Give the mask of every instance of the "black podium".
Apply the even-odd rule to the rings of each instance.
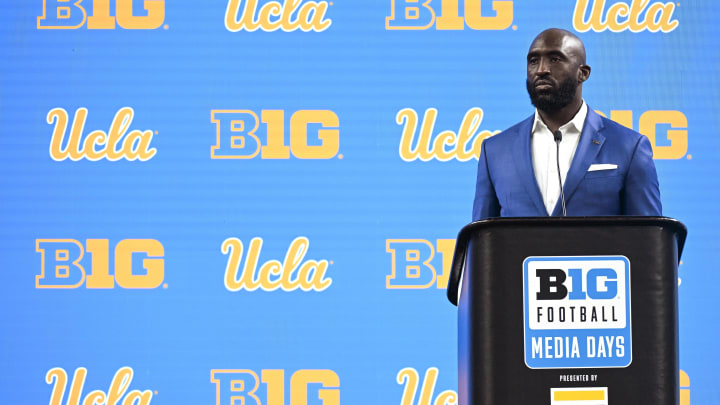
[[[459,397],[461,405],[573,405],[630,404],[677,405],[679,395],[677,296],[677,270],[686,234],[685,226],[674,219],[655,217],[546,217],[542,218],[498,218],[471,223],[459,232],[448,288],[448,299],[458,306]]]

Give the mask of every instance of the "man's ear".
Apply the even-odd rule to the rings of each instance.
[[[578,82],[581,83],[587,80],[590,76],[591,71],[591,67],[583,64],[582,66],[581,64],[578,70]]]

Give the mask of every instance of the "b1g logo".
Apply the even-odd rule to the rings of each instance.
[[[290,144],[286,145],[285,128],[285,114],[283,110],[262,110],[259,118],[255,112],[250,110],[211,110],[211,120],[216,126],[216,143],[211,148],[211,159],[251,159],[259,155],[263,159],[290,159],[290,154],[299,159],[330,159],[338,155],[339,147],[339,118],[334,112],[327,110],[300,110],[292,114],[289,123],[289,132]],[[318,135],[309,138],[308,132],[310,128]],[[261,121],[264,126],[264,137],[259,130]]]
[[[422,239],[387,239],[386,244],[386,252],[391,254],[391,272],[386,277],[386,289],[425,289],[435,287],[442,289],[447,288],[448,281],[455,245],[455,239],[438,239],[436,249],[432,242]],[[435,256],[436,250],[439,255]],[[439,261],[435,258],[440,256]]]
[[[555,256],[551,257],[528,257],[524,262],[524,294],[525,362],[529,368],[574,368],[627,367],[632,360],[630,301],[630,263],[625,256]]]
[[[110,274],[109,243],[108,239],[87,239],[85,245],[86,251],[91,254],[91,263],[81,264],[85,251],[81,242],[73,239],[36,239],[36,251],[40,254],[41,260],[40,274],[36,276],[36,288],[79,288],[84,282],[89,289],[107,289],[115,287],[115,283],[126,289],[151,289],[160,286],[164,279],[164,247],[159,241],[151,239],[125,239],[117,243],[114,252],[114,275]],[[87,273],[84,267],[88,267]]]
[[[213,369],[211,373],[211,382],[216,385],[216,405],[233,405],[237,404],[248,405],[306,405],[310,404],[335,405],[340,405],[340,379],[334,371],[325,369],[317,370],[304,369],[294,372],[290,378],[289,402],[285,400],[285,370],[279,369],[261,370],[260,377],[254,370],[240,369]]]
[[[114,29],[116,21],[123,29],[156,29],[163,24],[165,16],[165,0],[114,0],[115,8],[115,16],[111,15],[111,0],[61,0],[43,0],[43,8],[42,15],[37,18],[37,29],[76,29],[82,27],[87,22],[87,29]],[[90,16],[87,9],[89,5]],[[133,3],[137,5],[133,8]],[[137,6],[142,4],[142,8]]]
[[[513,21],[513,1],[484,1],[490,3],[495,15],[491,16],[483,15],[482,0],[463,0],[464,6],[461,17],[460,0],[391,0],[391,15],[386,18],[386,30],[419,30],[430,29],[434,24],[437,30],[463,30],[465,26],[475,30],[502,30],[510,27]]]
[[[638,123],[637,131],[643,135],[647,136],[652,146],[654,159],[679,159],[686,156],[688,150],[688,122],[687,118],[681,111],[673,110],[651,110],[641,113]],[[634,129],[633,124],[633,110],[612,110],[610,113],[610,119],[630,129]],[[597,111],[601,116],[606,116],[603,112]],[[687,155],[689,160],[692,155]]]

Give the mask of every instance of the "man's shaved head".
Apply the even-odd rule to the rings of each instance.
[[[586,53],[584,45],[581,39],[571,32],[563,29],[555,28],[551,28],[543,31],[534,39],[530,47],[530,52],[538,42],[544,42],[557,44],[570,55],[575,56],[577,64],[586,64]]]

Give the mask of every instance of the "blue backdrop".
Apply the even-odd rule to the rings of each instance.
[[[0,8],[0,249],[4,261],[0,289],[0,401],[4,403],[135,403],[244,404],[452,404],[457,383],[456,308],[446,300],[444,288],[456,232],[470,220],[479,141],[533,114],[524,86],[526,53],[532,39],[546,27],[561,27],[578,33],[585,43],[592,75],[584,87],[584,99],[593,108],[653,138],[665,215],[684,221],[690,232],[679,275],[682,405],[720,403],[716,374],[720,354],[717,306],[718,199],[720,86],[718,82],[720,6],[710,0],[669,3],[654,0],[452,1],[373,0],[288,1],[34,0],[5,2]]]

